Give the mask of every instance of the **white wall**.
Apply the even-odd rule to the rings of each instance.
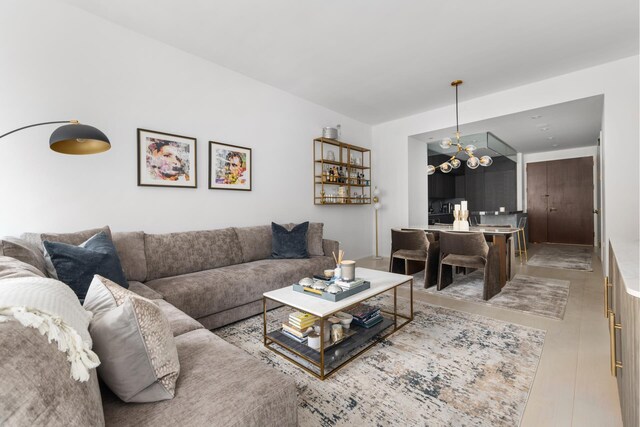
[[[349,258],[371,255],[373,210],[370,206],[313,206],[312,140],[324,126],[342,123],[343,140],[358,145],[371,146],[371,127],[118,26],[63,3],[34,0],[4,0],[0,7],[0,133],[31,123],[75,118],[104,130],[112,142],[112,150],[99,155],[75,157],[57,154],[48,149],[48,136],[56,127],[33,128],[1,140],[3,177],[0,183],[0,235],[15,235],[24,231],[71,231],[108,224],[115,230],[138,230],[162,232],[309,220],[325,222],[325,236],[341,240]],[[136,130],[140,127],[198,138],[197,189],[136,187]],[[208,140],[253,148],[253,188],[251,192],[207,190]]]
[[[528,192],[526,166],[529,163],[575,158],[586,157],[590,157],[594,158],[593,177],[594,186],[593,191],[593,204],[594,210],[598,204],[598,194],[596,188],[597,182],[599,178],[597,175],[597,169],[595,166],[595,162],[597,155],[597,145],[590,147],[585,147],[526,154],[523,155],[524,169],[523,179],[524,195],[523,205],[526,212],[527,207],[527,202]],[[598,216],[594,215],[594,232],[598,232]],[[599,237],[594,235],[594,245],[598,245]]]
[[[600,94],[604,94],[602,157],[602,171],[604,175],[604,237],[626,240],[638,238],[639,170],[637,163],[638,133],[639,122],[638,93],[639,57],[635,56],[470,100],[460,104],[460,115],[464,131],[464,124]],[[444,128],[450,126],[455,115],[454,104],[412,116],[374,126],[373,133],[374,166],[378,180],[395,191],[390,191],[386,205],[393,206],[393,210],[387,210],[381,220],[383,254],[389,248],[390,228],[409,225],[409,210],[408,173],[403,166],[408,154],[408,136]],[[619,153],[631,153],[626,156]]]
[[[409,199],[409,224],[413,225],[428,224],[428,187],[427,172],[426,168],[428,159],[427,144],[419,139],[410,137],[408,148],[408,171],[409,175],[408,182],[408,192],[411,196]]]

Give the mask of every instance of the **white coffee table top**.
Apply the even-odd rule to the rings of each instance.
[[[389,290],[412,279],[412,276],[403,275],[399,274],[357,267],[355,274],[357,278],[362,278],[370,282],[370,288],[337,302],[328,301],[317,297],[293,290],[291,285],[286,287],[264,293],[263,296],[267,298],[319,317],[324,317],[338,311],[342,310],[382,292]]]

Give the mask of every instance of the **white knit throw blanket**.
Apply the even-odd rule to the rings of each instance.
[[[91,349],[92,343],[86,328],[91,315],[84,310],[71,289],[64,284],[53,279],[35,278],[18,278],[0,280],[0,322],[5,322],[12,318],[20,322],[23,326],[37,329],[41,334],[47,336],[49,343],[55,340],[59,351],[65,352],[71,365],[71,376],[75,381],[86,382],[90,377],[90,369],[96,368],[100,363],[99,358]],[[84,339],[70,323],[75,325],[85,334]]]

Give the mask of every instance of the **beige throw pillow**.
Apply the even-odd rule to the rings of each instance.
[[[84,308],[92,312],[94,316],[89,328],[94,345],[93,349],[98,355],[101,361],[98,373],[107,386],[121,399],[126,402],[152,402],[174,398],[176,382],[180,371],[177,351],[169,323],[159,307],[153,302],[123,288],[114,282],[96,274],[89,288],[84,303]]]

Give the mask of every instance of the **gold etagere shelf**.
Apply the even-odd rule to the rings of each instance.
[[[314,204],[321,205],[358,205],[371,204],[371,149],[357,146],[328,138],[315,138],[314,143]]]

